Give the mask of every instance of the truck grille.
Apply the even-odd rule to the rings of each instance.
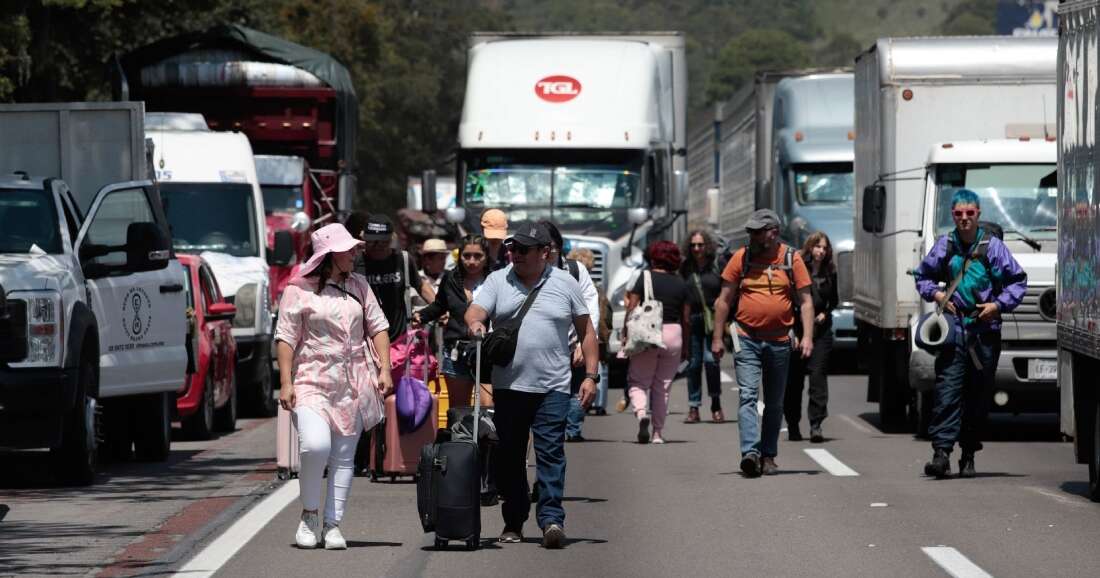
[[[567,239],[572,249],[583,248],[591,250],[594,256],[594,268],[589,272],[593,282],[597,287],[606,289],[605,280],[605,268],[607,248],[604,244],[595,242],[572,239]]]
[[[27,357],[27,334],[26,301],[15,299],[7,301],[6,306],[0,313],[0,362],[19,362]]]
[[[837,269],[838,298],[842,302],[853,302],[854,288],[853,284],[854,276],[854,260],[852,251],[837,252],[835,256]]]
[[[1006,316],[1016,322],[1021,323],[1025,322],[1046,323],[1053,323],[1053,321],[1045,318],[1040,314],[1040,301],[1042,294],[1050,288],[1046,286],[1033,287],[1029,286],[1021,303],[1018,307]]]

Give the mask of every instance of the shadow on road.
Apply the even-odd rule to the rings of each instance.
[[[1089,499],[1088,490],[1088,481],[1068,481],[1062,483],[1059,487],[1063,492],[1088,499]]]
[[[20,521],[17,528],[11,527],[0,531],[4,545],[0,555],[0,568],[4,575],[17,575],[25,573],[37,575],[85,575],[89,570],[87,562],[75,555],[73,543],[79,543],[91,534],[106,539],[126,538],[132,540],[142,533],[122,526],[102,525],[90,525],[79,523],[47,523],[31,521]]]
[[[565,497],[561,499],[564,502],[570,502],[593,503],[603,503],[609,500],[602,498],[580,497]]]
[[[1058,415],[1046,413],[1017,415],[993,413],[989,418],[987,434],[985,441],[996,442],[1057,442],[1061,441]],[[869,426],[875,429],[878,435],[871,435],[872,438],[886,437],[891,434],[912,433],[911,431],[903,432],[897,432],[884,429],[881,425],[878,412],[865,412],[858,415],[859,419]],[[913,440],[922,443],[927,443],[927,439],[920,439],[914,436]]]

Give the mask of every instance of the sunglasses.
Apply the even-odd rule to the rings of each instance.
[[[540,249],[543,247],[535,246],[528,246],[511,243],[505,246],[509,251],[520,255],[524,255],[528,254],[532,250]]]
[[[690,243],[690,247],[694,248],[698,247],[699,248],[703,248],[706,246],[705,243]]]
[[[953,210],[952,213],[955,218],[964,218],[962,217],[972,218],[977,215],[977,210],[973,209],[969,209],[965,210]]]

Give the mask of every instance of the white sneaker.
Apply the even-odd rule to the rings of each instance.
[[[320,521],[318,512],[303,512],[301,518],[295,537],[296,545],[300,548],[316,548],[318,544],[318,536],[320,528]]]
[[[346,542],[338,526],[332,525],[333,526],[326,525],[323,532],[324,548],[327,550],[343,550],[347,548]]]

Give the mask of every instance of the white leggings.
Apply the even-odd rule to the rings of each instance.
[[[355,433],[351,435],[342,435],[332,430],[324,418],[311,409],[304,407],[294,409],[299,436],[300,464],[299,478],[301,503],[304,510],[314,511],[319,508],[322,481],[326,464],[329,470],[327,493],[324,516],[325,524],[338,525],[343,517],[344,509],[354,474],[354,456],[362,425],[361,417],[357,413]]]

